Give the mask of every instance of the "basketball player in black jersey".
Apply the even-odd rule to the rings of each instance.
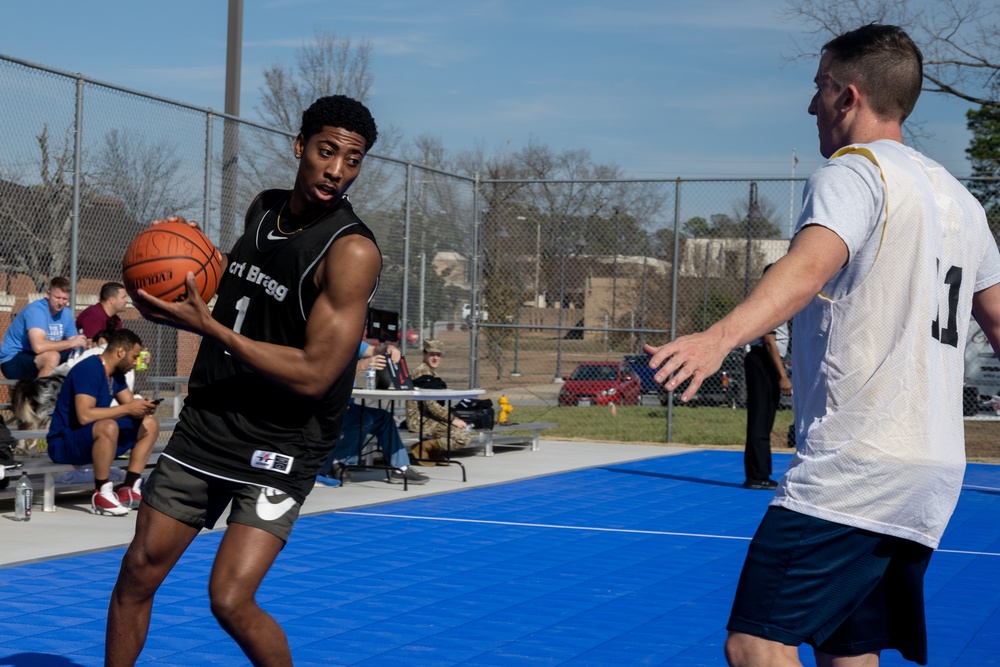
[[[378,133],[368,109],[352,98],[334,96],[321,98],[306,111],[293,149],[299,165],[292,191],[263,191],[250,206],[243,235],[223,260],[223,276],[212,312],[200,298],[189,274],[187,301],[169,304],[140,292],[135,304],[147,319],[200,334],[203,338],[189,381],[189,393],[172,437],[145,485],[133,540],[126,553],[110,603],[106,634],[105,666],[134,665],[146,638],[155,591],[202,527],[211,527],[228,507],[228,528],[219,545],[209,583],[212,613],[255,665],[292,665],[288,642],[280,625],[254,602],[257,588],[287,540],[299,510],[336,438],[329,439],[331,424],[337,433],[352,389],[358,345],[370,299],[377,286],[382,259],[372,234],[354,213],[346,195]]]

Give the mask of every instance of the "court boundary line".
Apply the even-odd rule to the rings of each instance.
[[[363,512],[345,510],[331,512],[335,514],[381,518],[407,519],[429,521],[463,523],[517,527],[543,528],[584,531],[667,536],[746,541],[751,541],[752,537],[711,534],[615,528],[607,528],[588,526],[573,526],[557,524],[549,524],[461,518],[449,517],[436,517],[402,514]],[[991,552],[945,549],[936,549],[934,552],[967,555],[1000,557],[1000,552]]]

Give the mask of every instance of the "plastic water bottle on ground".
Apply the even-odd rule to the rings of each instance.
[[[366,383],[365,388],[368,390],[372,390],[376,389],[376,370],[372,364],[369,364],[366,370]]]
[[[26,472],[22,474],[15,487],[15,520],[20,521],[30,521],[31,517],[31,510],[33,499],[33,486]]]

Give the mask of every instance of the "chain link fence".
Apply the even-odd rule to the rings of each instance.
[[[372,306],[401,312],[402,345],[416,366],[421,339],[438,338],[446,345],[442,374],[451,385],[501,389],[555,405],[561,380],[582,362],[615,361],[642,355],[642,346],[709,327],[750,292],[766,266],[786,253],[805,179],[598,180],[580,181],[488,180],[445,172],[372,154],[350,193],[356,210],[376,234],[384,259],[383,281]],[[79,310],[95,302],[101,283],[121,278],[121,256],[132,237],[153,219],[176,213],[198,220],[219,248],[229,248],[241,230],[244,209],[260,189],[289,186],[294,181],[293,135],[204,109],[144,94],[7,57],[0,57],[0,104],[5,110],[0,148],[0,329],[56,275],[70,276],[74,286],[72,306]],[[152,376],[183,376],[189,372],[198,340],[145,321],[131,308],[123,315],[152,350]]]

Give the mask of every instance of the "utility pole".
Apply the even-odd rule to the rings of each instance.
[[[224,111],[227,116],[224,121],[223,136],[222,181],[220,212],[220,246],[224,249],[230,249],[237,236],[237,208],[236,203],[238,172],[239,138],[239,123],[228,116],[237,117],[240,112],[240,90],[243,12],[243,0],[229,0],[228,12],[226,71]]]

